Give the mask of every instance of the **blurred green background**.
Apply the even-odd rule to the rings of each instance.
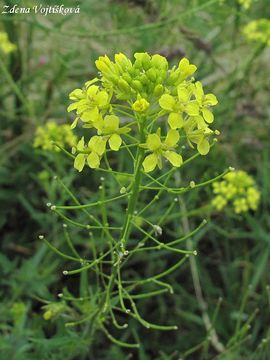
[[[0,223],[1,243],[0,266],[0,360],[49,359],[160,359],[164,360],[189,359],[266,359],[270,359],[270,268],[269,264],[270,242],[270,142],[270,120],[269,89],[270,51],[268,42],[249,41],[243,33],[244,26],[254,20],[270,17],[269,0],[251,1],[249,9],[236,0],[140,0],[38,1],[5,1],[0,5],[26,7],[55,5],[64,3],[65,7],[80,7],[80,14],[51,14],[44,16],[37,14],[1,14],[0,28],[18,48],[8,55],[0,51],[0,93]],[[95,60],[101,55],[122,52],[129,56],[138,51],[165,55],[173,66],[184,56],[199,67],[195,77],[203,83],[207,91],[217,95],[219,103],[215,110],[216,126],[221,132],[218,143],[207,157],[201,159],[184,170],[183,175],[185,179],[200,181],[221,172],[228,166],[244,170],[254,177],[262,194],[261,203],[257,212],[237,215],[228,209],[221,213],[205,214],[189,219],[192,226],[205,217],[211,217],[207,227],[193,239],[199,254],[196,258],[203,295],[220,342],[225,346],[221,353],[213,345],[205,328],[200,305],[196,296],[188,263],[178,271],[170,275],[169,281],[174,287],[176,293],[144,301],[143,312],[159,322],[173,322],[180,328],[176,333],[150,331],[131,321],[132,333],[142,343],[139,351],[119,348],[98,332],[92,340],[82,335],[78,327],[65,328],[65,316],[59,316],[51,321],[43,319],[45,301],[59,302],[57,295],[66,287],[74,297],[78,295],[79,278],[63,279],[62,272],[68,265],[37,238],[39,234],[46,234],[48,240],[61,247],[64,241],[62,221],[47,209],[47,202],[64,204],[69,196],[54,178],[55,174],[84,201],[92,197],[98,184],[99,175],[89,169],[80,175],[73,169],[72,161],[62,153],[46,152],[33,147],[36,128],[52,119],[59,123],[71,123],[71,116],[67,114],[68,93],[96,75]],[[185,203],[188,211],[201,207],[211,200],[211,188],[185,195]],[[172,255],[167,259],[155,257],[147,259],[146,273],[176,261]],[[72,233],[76,246],[87,251],[92,247],[76,228]],[[264,29],[269,42],[270,30]],[[133,263],[134,272],[140,264]]]

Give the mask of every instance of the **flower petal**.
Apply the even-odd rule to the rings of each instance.
[[[109,145],[112,150],[117,151],[118,151],[122,143],[122,141],[121,137],[117,134],[112,134],[114,135],[110,136],[109,141]]]
[[[150,172],[154,170],[157,165],[158,160],[158,156],[154,153],[145,157],[144,161],[143,162],[144,171],[146,172]]]
[[[69,95],[69,99],[71,100],[75,100],[73,101],[79,100],[85,97],[85,94],[83,90],[78,88],[76,89],[74,89]]]
[[[185,108],[186,113],[191,116],[195,116],[199,115],[199,106],[197,102],[195,101],[191,101],[193,102],[188,103],[186,107]]]
[[[174,147],[177,143],[179,140],[179,132],[176,130],[169,130],[165,140],[165,144],[170,147]]]
[[[156,134],[150,134],[149,136],[148,134],[147,141],[147,146],[149,150],[154,151],[160,148],[161,146],[161,142],[160,137]]]
[[[107,105],[108,100],[109,96],[107,92],[105,91],[101,91],[96,95],[95,100],[99,107],[105,107],[103,106]]]
[[[184,78],[185,78],[193,74],[197,69],[197,67],[195,65],[191,64],[187,58],[184,58],[180,60],[179,64],[179,68],[181,72],[184,76]]]
[[[88,143],[88,146],[90,150],[96,153],[100,156],[105,152],[106,144],[106,140],[104,139],[100,136],[93,136]]]
[[[83,151],[84,149],[84,137],[82,137],[77,144],[77,148],[79,151]]]
[[[71,104],[70,104],[67,109],[67,112],[70,112],[76,109],[77,109],[78,105],[78,102],[76,102]]]
[[[87,90],[87,95],[89,98],[94,99],[95,98],[98,91],[98,86],[94,85],[92,85],[88,87]]]
[[[194,86],[193,92],[195,97],[196,97],[196,100],[200,102],[200,104],[204,95],[204,93],[202,85],[199,81],[197,81]]]
[[[197,147],[198,151],[201,155],[205,155],[209,153],[210,147],[209,143],[206,138],[203,138],[198,142]]]
[[[97,107],[90,109],[83,112],[80,116],[81,120],[84,122],[92,122],[92,123],[98,120],[99,118],[99,111]]]
[[[204,103],[205,105],[209,105],[213,106],[217,104],[218,102],[217,98],[214,94],[208,93],[210,94],[206,94],[204,98]]]
[[[74,164],[74,168],[78,170],[80,173],[83,169],[85,164],[85,155],[83,154],[78,154],[75,159]]]
[[[175,100],[172,95],[167,94],[163,94],[159,100],[159,104],[162,109],[170,111],[174,111],[173,110],[175,104]]]
[[[76,127],[79,119],[79,117],[76,117],[72,124],[71,124],[70,128],[73,129]]]
[[[212,112],[208,109],[207,108],[203,108],[202,111],[203,116],[206,122],[207,121],[208,123],[212,123],[214,120],[214,116]]]
[[[180,167],[183,162],[182,156],[173,151],[168,151],[170,150],[163,152],[163,155],[172,165],[176,167]]]
[[[190,95],[190,93],[187,89],[186,87],[180,85],[179,87],[178,85],[177,92],[179,101],[182,102],[186,103],[189,99]]]
[[[181,114],[173,112],[171,113],[170,113],[168,118],[168,122],[172,130],[173,129],[178,129],[183,127],[184,123],[183,119]]]
[[[117,116],[113,115],[106,115],[104,119],[104,124],[105,132],[107,133],[111,133],[117,131],[119,128],[119,118]]]
[[[88,155],[87,160],[87,162],[90,168],[98,168],[100,164],[100,159],[96,152],[92,152]]]

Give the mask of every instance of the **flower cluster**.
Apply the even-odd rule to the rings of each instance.
[[[196,147],[198,152],[202,155],[206,155],[210,150],[209,139],[211,135],[219,132],[210,128],[214,118],[211,108],[218,103],[216,96],[212,94],[205,94],[201,83],[191,77],[197,69],[188,59],[184,58],[175,66],[170,69],[166,58],[157,54],[151,56],[147,53],[135,53],[133,62],[121,53],[116,55],[113,62],[106,56],[101,56],[96,62],[96,66],[99,71],[99,77],[85,83],[83,88],[72,91],[69,96],[72,101],[68,108],[68,112],[76,110],[76,117],[71,126],[75,128],[80,120],[84,128],[92,129],[89,133],[89,141],[82,137],[76,147],[76,154],[74,166],[78,171],[82,171],[86,163],[92,168],[99,168],[101,159],[108,148],[113,151],[118,151],[125,143],[133,139],[131,146],[142,148],[146,152],[143,164],[145,173],[152,171],[157,167],[162,168],[164,158],[176,167],[181,166],[183,160],[179,150],[186,143],[192,148]],[[119,116],[123,114],[130,117],[122,126]]]
[[[0,32],[0,52],[1,50],[4,54],[8,54],[16,50],[16,45],[12,43],[9,41],[7,33],[3,32]]]
[[[62,147],[64,147],[67,145],[71,147],[77,143],[77,137],[71,130],[69,125],[64,124],[60,125],[55,122],[51,120],[47,122],[44,126],[37,127],[34,142],[34,147],[39,147],[44,150],[57,152],[61,150],[53,144],[56,143]]]
[[[235,213],[247,212],[249,210],[256,210],[258,206],[260,198],[260,193],[257,189],[254,182],[253,178],[244,171],[240,170],[238,171],[230,172],[224,176],[223,180],[219,182],[215,182],[213,185],[213,191],[216,195],[212,201],[213,206],[218,210],[223,209],[228,203],[232,203]]]
[[[252,0],[238,0],[238,2],[243,8],[247,10],[251,7],[252,3]]]
[[[270,20],[262,18],[262,19],[255,20],[250,22],[244,27],[243,32],[247,39],[249,40],[258,42],[264,44],[270,45]]]

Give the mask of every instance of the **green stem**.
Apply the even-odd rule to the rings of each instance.
[[[121,235],[120,245],[121,249],[124,249],[126,244],[128,240],[129,235],[131,226],[131,220],[134,214],[137,203],[140,188],[141,178],[141,170],[143,159],[144,151],[145,150],[139,147],[137,151],[135,162],[134,180],[131,189],[131,194],[129,198],[128,204],[127,211]],[[144,130],[141,121],[140,132],[140,143],[144,143],[145,139]]]

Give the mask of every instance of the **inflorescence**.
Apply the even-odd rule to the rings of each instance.
[[[106,56],[99,57],[95,64],[99,72],[99,77],[86,82],[83,88],[72,91],[69,96],[72,101],[68,108],[68,112],[75,111],[76,117],[71,127],[75,128],[80,120],[85,128],[92,129],[89,133],[89,139],[81,138],[73,149],[73,153],[76,154],[74,166],[78,171],[82,171],[86,163],[92,168],[98,168],[102,158],[107,151],[117,151],[126,146],[144,149],[146,153],[142,164],[145,172],[153,171],[157,167],[162,168],[164,158],[174,167],[180,167],[183,161],[182,152],[182,146],[186,143],[192,148],[196,147],[198,152],[202,155],[206,155],[210,151],[209,139],[212,134],[220,134],[209,127],[214,118],[211,108],[219,102],[214,94],[205,94],[201,83],[195,80],[192,76],[197,68],[184,57],[178,65],[169,69],[166,58],[157,54],[152,56],[147,53],[135,53],[133,62],[121,53],[115,55],[114,63]],[[143,134],[138,135],[143,126]]]
[[[231,172],[225,175],[222,181],[217,182],[213,183],[213,191],[216,195],[212,201],[213,206],[218,210],[222,210],[227,204],[232,203],[234,211],[237,214],[245,212],[249,210],[257,210],[260,199],[260,193],[257,189],[254,182],[253,178],[244,171],[240,170],[239,171]]]
[[[66,145],[71,147],[75,145],[77,141],[77,137],[71,130],[69,125],[63,124],[58,124],[54,121],[50,120],[43,126],[38,126],[36,132],[33,146],[44,149],[42,150],[59,152],[60,148],[54,145],[56,144],[61,147],[65,147]]]

